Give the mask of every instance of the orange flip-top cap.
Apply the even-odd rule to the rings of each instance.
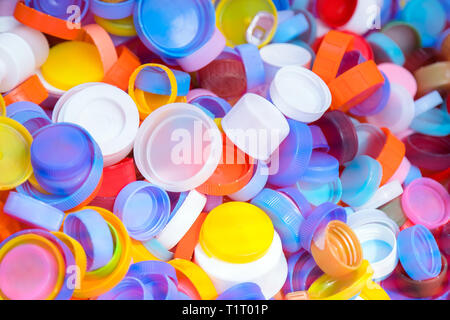
[[[105,74],[111,69],[118,59],[116,49],[112,40],[109,34],[100,26],[96,24],[91,24],[82,28],[86,32],[81,36],[85,37],[81,40],[92,42],[97,48],[103,65],[104,73]]]
[[[376,159],[382,166],[382,178],[380,186],[385,184],[394,174],[399,167],[405,155],[406,149],[404,143],[395,136],[389,129],[385,128],[381,128],[386,137],[386,141],[380,153]]]
[[[342,60],[346,51],[352,48],[354,36],[341,32],[332,30],[326,34],[318,50],[312,71],[322,78],[324,82],[328,84],[331,81],[336,78]]]
[[[353,230],[348,225],[341,221],[337,220],[334,220],[329,222],[325,229],[323,234],[318,240],[314,239],[311,244],[311,252],[315,261],[321,270],[330,276],[338,278],[343,277],[358,269],[362,263],[363,257],[362,248],[360,243]]]
[[[346,112],[366,99],[371,95],[379,88],[383,85],[385,80],[374,61],[373,60],[369,60],[358,65],[352,68],[330,82],[328,85],[332,95],[332,101],[331,110],[339,110]]]
[[[178,243],[176,247],[174,255],[174,259],[178,258],[181,259],[191,260],[194,252],[195,246],[197,245],[199,237],[201,226],[202,228],[203,223],[207,216],[208,213],[202,212],[188,231]]]
[[[250,180],[253,175],[254,163],[253,159],[242,151],[236,146],[222,132],[223,144],[222,160],[213,174],[207,181],[196,189],[198,191],[207,195],[220,196],[228,195],[236,192],[243,188]]]
[[[5,101],[6,105],[21,101],[27,101],[32,102],[39,105],[48,98],[49,94],[37,75],[33,75],[19,85],[4,96]]]
[[[70,23],[64,20],[57,18],[34,9],[25,5],[24,1],[18,2],[14,12],[14,17],[20,22],[34,29],[38,30],[42,32],[62,39],[69,40],[75,40],[81,38],[84,31],[80,28],[69,29],[69,25]]]
[[[141,65],[139,58],[125,46],[120,46],[117,51],[119,55],[118,59],[105,75],[103,81],[103,82],[108,83],[114,85],[123,90],[127,92],[130,77],[135,70]]]

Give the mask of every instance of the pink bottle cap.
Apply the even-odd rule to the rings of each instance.
[[[421,178],[413,181],[405,188],[401,201],[403,210],[407,217],[415,224],[421,224],[431,230],[435,229],[445,224],[449,221],[450,211],[450,197],[445,188],[440,184],[434,180],[429,178]]]
[[[390,83],[396,83],[403,86],[411,95],[413,97],[417,94],[417,84],[416,80],[410,71],[409,71],[403,67],[393,63],[382,63],[378,65],[379,70],[383,72],[387,77]]]
[[[47,298],[51,293],[55,286],[57,281],[58,269],[57,263],[55,258],[50,252],[39,246],[34,244],[23,244],[12,249],[6,254],[0,265],[0,289],[4,295],[13,300],[39,300]]]

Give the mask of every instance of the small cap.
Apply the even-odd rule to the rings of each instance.
[[[450,141],[444,137],[437,137],[416,133],[404,139],[406,150],[406,156],[412,164],[424,169],[435,171],[440,171],[445,170],[450,167]]]
[[[301,180],[297,182],[297,187],[302,193],[305,197],[312,205],[317,206],[325,202],[330,202],[336,204],[341,200],[342,194],[342,185],[341,181],[338,177],[336,180],[323,184],[312,183]]]
[[[47,89],[45,88],[37,75],[33,75],[9,92],[4,96],[6,105],[9,105],[15,102],[23,101],[32,102],[36,104],[39,104],[45,101],[49,96]]]
[[[253,44],[243,44],[236,47],[235,50],[238,52],[244,66],[246,72],[247,84],[247,90],[251,90],[259,86],[264,84],[265,76],[265,72],[263,62],[259,51],[257,47]]]
[[[404,269],[411,279],[416,280],[427,280],[438,276],[441,271],[442,266],[441,255],[435,239],[432,233],[427,228],[422,225],[416,225],[405,229],[400,232],[397,239],[399,259]]]
[[[221,157],[223,145],[221,134],[213,120],[197,107],[186,103],[174,103],[160,108],[151,113],[142,124],[137,135],[134,146],[134,153],[136,164],[139,170],[148,181],[161,187],[168,191],[181,192],[194,189],[206,181],[216,169]],[[184,135],[188,134],[196,139],[190,143],[179,134]],[[177,133],[178,137],[174,142],[173,133]],[[194,128],[197,128],[197,136],[194,137]],[[206,143],[203,139],[207,139]]]
[[[217,207],[210,212],[204,222],[200,233],[199,242],[202,248],[207,255],[216,257],[217,259],[232,263],[246,263],[254,261],[262,257],[267,251],[272,243],[274,236],[274,228],[270,219],[262,210],[251,204],[240,202],[228,202]]]
[[[136,170],[134,162],[132,158],[126,158],[118,163],[114,165],[107,167],[103,169],[103,179],[101,188],[98,193],[97,197],[107,198],[116,197],[121,190],[127,185],[135,181],[136,181]]]
[[[357,157],[350,163],[345,168],[341,175],[341,180],[343,188],[342,201],[351,206],[356,207],[364,205],[375,193],[380,185],[382,174],[382,165],[376,160],[366,155],[362,155]]]
[[[142,181],[137,181],[129,184],[121,190],[116,199],[114,206],[114,212],[121,220],[124,224],[130,236],[137,240],[146,241],[157,235],[165,226],[169,220],[170,208],[170,201],[166,191],[149,183]]]
[[[56,17],[60,19],[66,19],[71,15],[67,12],[67,8],[72,5],[74,5],[81,9],[80,14],[80,20],[82,20],[86,14],[89,4],[89,2],[85,0],[64,0],[56,2],[49,0],[35,0],[33,1],[29,0],[25,0],[25,5],[29,6],[46,14]]]
[[[330,106],[331,102],[331,95],[330,91],[325,83],[321,78],[311,71],[305,68],[296,66],[287,66],[282,68],[277,72],[273,81],[270,87],[270,96],[272,101],[283,114],[295,120],[308,123],[318,120]]]
[[[394,20],[385,25],[382,30],[382,33],[386,35],[397,43],[407,57],[417,49],[422,48],[422,40],[420,34],[417,29],[415,25],[402,21],[396,21]]]
[[[250,200],[258,194],[265,186],[267,182],[268,178],[268,174],[269,170],[266,163],[262,161],[257,161],[256,168],[254,165],[254,172],[252,177],[248,183],[243,188],[236,192],[232,194],[228,195],[229,198],[235,201],[245,202]]]
[[[323,184],[334,181],[339,178],[339,163],[337,159],[327,153],[319,151],[313,151],[310,160],[308,167],[302,176],[300,181],[309,183],[317,185]]]
[[[109,1],[98,0],[91,0],[89,10],[95,15],[107,19],[112,20],[116,20],[126,18],[132,15],[135,4],[134,0]]]
[[[30,149],[33,139],[27,129],[17,122],[6,117],[0,117],[0,172],[2,172],[0,179],[0,190],[8,190],[13,189],[26,181],[32,174],[33,170],[30,159]]]
[[[432,179],[428,178],[419,178],[410,183],[405,189],[402,199],[402,207],[406,215],[413,223],[423,225],[431,230],[436,229],[448,222],[450,218],[450,197],[444,186]]]
[[[156,94],[169,96],[172,91],[171,85],[167,76],[165,72],[159,68],[153,67],[147,67],[139,72],[138,76],[135,83],[136,87],[144,91]],[[177,82],[177,96],[186,96],[189,91],[191,78],[189,74],[185,72],[177,70],[172,70]]]
[[[396,42],[389,37],[383,33],[379,32],[373,32],[366,38],[369,43],[374,51],[375,61],[379,63],[386,62],[391,62],[402,66],[405,62],[405,56],[403,52]]]
[[[213,114],[215,118],[223,118],[232,108],[230,104],[225,100],[216,96],[202,95],[190,100],[188,99],[189,103],[200,106]],[[189,92],[196,90],[200,90],[198,88],[193,90]]]
[[[149,300],[154,298],[152,294],[142,281],[136,278],[130,277],[125,277],[119,284],[109,291],[97,298],[96,300]]]
[[[309,24],[307,19],[303,13],[300,13],[284,20],[279,22],[277,29],[274,36],[272,40],[273,43],[281,43],[290,42],[304,33],[309,29]]]
[[[150,50],[159,55],[168,58],[183,58],[193,53],[204,45],[212,36],[215,29],[214,16],[214,8],[212,2],[208,0],[193,1],[177,0],[168,2],[163,5],[156,0],[135,3],[134,22],[139,38]],[[151,24],[145,23],[152,20]],[[174,21],[179,22],[174,25]],[[187,29],[186,26],[192,26]]]

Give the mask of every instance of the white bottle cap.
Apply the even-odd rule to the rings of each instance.
[[[16,34],[26,41],[33,51],[35,59],[35,68],[38,68],[44,64],[47,59],[49,55],[49,45],[47,40],[45,36],[40,32],[24,25],[21,25],[11,31],[12,33]]]
[[[139,114],[136,105],[129,95],[117,87],[106,84],[86,87],[72,95],[63,105],[58,116],[58,122],[65,122],[74,123],[79,125],[87,130],[98,144],[102,152],[104,161],[104,166],[107,167],[117,163],[124,159],[131,152],[139,126]]]
[[[225,116],[221,122],[222,128],[229,139],[239,148],[247,154],[256,159],[264,161],[268,160],[270,156],[279,146],[289,133],[289,126],[287,120],[283,115],[272,103],[260,96],[252,93],[248,93],[243,96]]]
[[[384,205],[398,197],[403,193],[403,189],[401,184],[398,180],[394,180],[387,183],[379,188],[372,197],[372,198],[368,200],[365,204],[359,207],[353,208],[357,211],[365,209],[376,209]]]
[[[330,90],[323,80],[313,72],[305,68],[296,66],[288,66],[280,69],[276,74],[270,88],[270,95],[273,102],[281,112],[288,117],[301,122],[308,123],[318,120],[330,106],[332,99]]]
[[[204,112],[199,108],[193,105],[185,103],[173,103],[159,108],[152,112],[143,122],[138,132],[134,146],[134,156],[137,167],[143,176],[150,182],[170,192],[182,192],[195,189],[209,179],[217,167],[222,156],[222,137],[220,131],[214,121]]]

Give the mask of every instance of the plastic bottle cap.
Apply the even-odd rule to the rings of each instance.
[[[450,144],[448,140],[443,137],[436,137],[415,133],[404,139],[406,150],[406,155],[412,164],[422,168],[434,171],[439,171],[446,170],[450,165]]]
[[[353,51],[348,51],[345,53],[340,65],[337,75],[338,76],[339,76],[344,73],[362,63],[366,61],[367,61],[358,50],[351,50]]]
[[[61,1],[57,3],[51,1],[45,0],[25,0],[25,4],[39,11],[61,19],[65,19],[70,15],[66,12],[68,7],[71,5],[75,5],[82,8],[80,14],[80,19],[83,19],[87,12],[89,5],[89,0],[69,0]]]
[[[37,75],[33,75],[30,77],[15,88],[7,93],[4,98],[5,98],[5,104],[9,105],[15,102],[26,101],[32,102],[38,104],[42,103],[49,97],[49,93],[42,83]]]
[[[400,182],[396,180],[387,183],[379,188],[374,194],[366,203],[361,206],[354,208],[355,210],[370,209],[375,209],[380,207],[398,197],[403,193],[403,189]]]
[[[33,172],[30,159],[30,149],[33,139],[29,132],[19,123],[6,117],[0,117],[0,170],[2,173],[0,180],[0,190],[7,190],[12,189],[22,184],[31,176]]]
[[[7,299],[18,300],[46,299],[51,297],[56,288],[61,281],[60,276],[60,272],[64,272],[64,263],[62,255],[58,251],[55,245],[45,238],[34,236],[23,236],[17,239],[14,247],[7,249],[3,253],[2,261],[0,269],[0,286],[2,293]],[[6,247],[13,244],[6,244],[3,248],[2,252]]]
[[[308,30],[309,26],[308,21],[303,13],[301,13],[286,19],[283,21],[280,20],[276,31],[274,36],[272,40],[273,43],[280,43],[289,42],[295,39]]]
[[[351,19],[354,14],[357,7],[359,1],[355,0],[348,1],[342,0],[335,1],[325,0],[318,0],[315,5],[319,18],[327,24],[332,27],[340,27],[346,24]]]
[[[208,180],[197,188],[197,191],[208,195],[219,196],[229,195],[241,189],[249,182],[252,177],[254,164],[254,160],[234,145],[230,140],[226,138],[225,134],[222,134],[223,148],[221,161],[214,172]]]
[[[307,125],[288,118],[288,122],[290,129],[288,136],[281,144],[275,157],[271,160],[271,168],[277,161],[278,171],[274,174],[270,175],[268,180],[270,184],[287,187],[296,183],[302,176],[308,167],[312,152],[313,142],[311,131]]]
[[[413,98],[417,92],[417,83],[413,75],[406,69],[398,65],[391,63],[382,63],[378,65],[379,70],[384,73],[387,77],[390,83],[394,83],[402,85],[407,90]]]
[[[352,162],[347,165],[341,175],[341,180],[343,188],[342,201],[353,207],[357,207],[365,204],[375,193],[380,185],[382,174],[382,167],[380,163],[369,156],[362,155],[356,157]]]
[[[436,229],[448,222],[450,218],[450,197],[446,189],[440,184],[434,180],[429,178],[421,178],[413,181],[405,188],[404,194],[402,197],[402,208],[406,215],[413,223],[423,225],[431,230]]]
[[[94,19],[96,23],[105,29],[110,34],[122,37],[133,37],[137,36],[137,32],[133,20],[133,15],[122,19],[117,19],[111,20],[102,18],[94,15]]]
[[[399,232],[399,227],[395,221],[390,218],[387,214],[380,210],[376,209],[365,209],[359,210],[354,212],[348,216],[347,223],[350,227],[354,229],[368,225],[377,224],[389,228],[394,235],[397,236]]]
[[[254,170],[254,173],[250,181],[243,188],[236,192],[227,196],[234,201],[239,201],[244,202],[248,201],[257,195],[265,186],[267,182],[268,178],[268,174],[269,170],[265,162],[261,161],[258,161]]]
[[[308,167],[302,176],[300,181],[312,184],[316,186],[327,183],[332,182],[339,178],[339,162],[332,156],[326,153],[318,151],[313,151],[310,160]]]
[[[250,44],[243,44],[235,47],[236,52],[237,51],[240,57],[245,69],[247,81],[247,90],[249,91],[255,88],[264,84],[265,78],[265,71],[263,61],[256,45]]]
[[[297,187],[302,193],[305,197],[312,205],[317,206],[325,202],[330,202],[336,204],[341,200],[342,194],[342,184],[340,179],[336,177],[336,180],[323,184],[319,184],[312,182],[307,182],[301,180],[297,182]]]
[[[243,96],[225,116],[221,122],[222,127],[227,136],[236,146],[254,159],[266,161],[274,151],[278,148],[280,144],[287,136],[289,132],[289,126],[287,120],[279,110],[271,103],[267,100],[255,94],[248,93]],[[259,116],[262,114],[266,115],[263,117]]]
[[[280,69],[276,74],[270,88],[270,97],[279,110],[288,117],[306,123],[312,122],[318,120],[330,106],[331,102],[331,93],[327,86],[316,74],[305,68],[294,66],[287,66]]]
[[[274,229],[269,217],[260,209],[253,205],[241,202],[228,202],[217,207],[211,211],[203,224],[200,234],[199,241],[204,252],[209,256],[213,256],[218,259],[232,263],[246,263],[254,261],[264,256],[273,240]]]
[[[208,111],[212,113],[215,118],[221,118],[225,116],[232,108],[230,104],[225,100],[216,96],[212,96],[204,95],[206,96],[201,96],[194,98],[196,99],[191,99],[189,103],[191,103],[195,105],[200,106]]]
[[[220,295],[218,296],[216,300],[265,300],[264,296],[261,291],[261,288],[257,284],[250,282],[245,282],[234,286],[228,289]]]
[[[154,298],[152,293],[150,291],[141,280],[131,277],[126,277],[115,287],[106,293],[97,298],[97,300],[149,300]]]
[[[378,10],[378,0],[366,0],[362,1],[357,1],[356,6],[352,14],[350,19],[343,25],[338,29],[351,31],[361,35],[376,27],[378,22],[377,18]],[[355,1],[349,1],[353,4]],[[340,0],[339,2],[344,2]]]
[[[168,191],[179,192],[190,190],[197,187],[206,181],[216,169],[221,157],[221,153],[223,145],[220,132],[213,120],[197,107],[186,103],[174,103],[160,108],[151,113],[142,124],[137,135],[134,146],[134,154],[137,167],[146,179]],[[173,153],[177,148],[182,151],[182,155]],[[172,140],[174,133],[178,135],[176,141]],[[204,154],[197,150],[207,150],[210,152]],[[202,141],[206,134],[209,143]],[[160,149],[163,144],[165,152]],[[185,140],[187,134],[189,139]]]
[[[195,248],[198,242],[200,231],[204,221],[207,216],[206,212],[202,212],[198,217],[194,223],[178,243],[175,250],[174,255],[175,259],[179,258],[180,259],[192,260]],[[219,204],[214,206],[215,207],[223,203],[221,201]],[[205,210],[206,211],[206,207]]]
[[[386,62],[390,62],[394,63],[398,65],[403,65],[405,62],[405,56],[403,52],[396,42],[390,38],[386,35],[380,32],[374,32],[369,35],[366,39],[372,47],[374,52],[375,60],[379,63]]]
[[[64,91],[72,88],[80,84],[91,82],[99,82],[103,79],[104,75],[103,65],[97,49],[94,44],[78,41],[66,41],[53,46],[50,50],[48,58],[41,68],[43,77],[53,86]]]
[[[146,250],[157,259],[166,262],[173,259],[174,258],[174,254],[170,251],[169,251],[155,238],[152,239],[144,242],[143,243],[143,244]]]
[[[201,244],[197,245],[195,252],[195,261],[209,276],[213,282],[216,288],[218,293],[222,293],[228,289],[240,283],[251,281],[259,286],[265,298],[269,299],[275,296],[282,288],[287,277],[288,269],[286,259],[282,251],[282,244],[280,238],[274,231],[272,240],[268,249],[264,255],[260,258],[251,262],[243,263],[233,263],[222,260],[217,257],[210,257],[204,251]]]
[[[204,67],[217,58],[224,49],[225,48],[226,40],[225,38],[218,28],[216,27],[212,36],[203,46],[193,53],[185,57],[176,60],[179,65],[187,72],[192,72],[197,71]]]
[[[170,219],[169,221],[162,231],[157,235],[156,239],[168,250],[172,249],[182,238],[194,223],[202,211],[206,203],[206,197],[194,190],[193,190],[188,193],[186,198],[182,204]]]
[[[4,212],[25,223],[34,227],[55,231],[59,230],[65,215],[63,212],[47,204],[22,194],[15,192],[10,192],[7,200],[3,208]]]
[[[108,72],[104,75],[103,82],[111,84],[116,86],[125,91],[126,91],[128,87],[129,79],[135,69],[139,67],[140,63],[139,59],[125,46],[122,46],[117,49],[118,59],[114,65],[110,68]]]
[[[385,108],[376,114],[366,118],[369,123],[382,127],[388,127],[394,134],[399,133],[407,129],[411,123],[415,115],[415,107],[413,98],[409,92],[402,86],[395,83],[391,83],[391,94]]]
[[[260,49],[260,54],[264,64],[266,77],[266,83],[271,83],[277,71],[283,67],[292,65],[304,67],[309,68],[312,60],[312,56],[310,52],[306,49],[298,45],[293,44],[289,43],[274,43],[266,46]]]
[[[387,182],[388,183],[395,181],[400,182],[398,183],[403,184],[409,173],[411,168],[411,164],[408,159],[405,156],[397,169],[393,175]]]
[[[172,90],[169,80],[164,71],[158,68],[152,67],[147,67],[139,72],[138,76],[135,84],[138,89],[155,94],[164,95],[170,95]],[[186,96],[189,91],[191,79],[190,75],[188,73],[177,70],[172,70],[177,82],[177,96]]]
[[[289,283],[284,288],[284,292],[293,292],[301,290],[307,290],[312,282],[313,283],[319,277],[324,273],[318,268],[318,267],[313,258],[307,251],[302,249],[297,253],[290,256],[288,260],[288,277],[287,281]]]
[[[344,277],[357,270],[361,266],[363,258],[363,254],[361,245],[353,230],[348,225],[341,221],[335,220],[329,222],[325,228],[316,232],[311,243],[311,252],[317,264],[326,274],[336,278]]]
[[[123,188],[117,196],[114,206],[114,212],[121,220],[124,224],[130,236],[137,240],[144,241],[149,240],[160,232],[165,226],[169,220],[170,206],[170,202],[167,193],[163,190],[146,182],[138,181],[129,184]]]
[[[450,86],[450,62],[446,61],[442,62],[437,62],[423,67],[415,71],[414,75],[418,84],[418,92],[417,94],[419,97],[434,90],[444,91],[449,90]]]
[[[423,280],[432,279],[440,274],[442,266],[441,255],[435,239],[430,231],[422,225],[415,225],[415,226],[404,229],[399,234],[397,239],[399,259],[404,269],[411,279],[416,280]]]
[[[335,110],[326,113],[317,121],[314,124],[318,126],[326,137],[326,140],[330,149],[329,154],[336,158],[340,164],[353,160],[356,155],[358,148],[358,141],[355,127],[348,116],[339,110]]]
[[[227,40],[227,45],[232,47],[246,43],[252,43],[260,47],[262,47],[271,41],[275,33],[278,20],[278,16],[276,8],[272,1],[262,0],[253,0],[247,1],[237,0],[227,0],[218,2],[216,9],[216,23],[218,27],[222,32]],[[241,9],[245,3],[246,10]]]
[[[187,98],[187,102],[190,103],[194,100],[200,97],[206,96],[217,97],[217,95],[210,91],[205,89],[200,88],[196,88],[189,91],[186,98]]]
[[[58,122],[68,122],[77,124],[86,129],[98,143],[103,155],[105,167],[113,165],[124,159],[132,150],[133,144],[139,128],[139,114],[134,102],[126,93],[114,86],[110,85],[103,85],[101,86],[92,86],[82,89],[70,97],[63,105],[59,114]]]
[[[161,56],[169,58],[183,58],[193,53],[204,45],[212,36],[215,28],[214,21],[214,8],[210,0],[202,0],[198,2],[181,0],[176,0],[169,3],[162,4],[157,1],[152,0],[150,1],[140,1],[136,3],[135,9],[133,14],[135,27],[141,41],[152,51]],[[152,28],[144,21],[153,21]],[[173,21],[179,21],[175,25]]]
[[[126,18],[132,15],[134,8],[135,4],[135,0],[124,0],[117,2],[112,2],[100,0],[92,0],[90,6],[90,10],[94,15],[99,16],[106,19],[114,20]]]
[[[402,21],[393,21],[383,26],[382,33],[386,35],[397,43],[407,57],[414,51],[422,46],[422,40],[419,32],[415,26],[406,22]]]

